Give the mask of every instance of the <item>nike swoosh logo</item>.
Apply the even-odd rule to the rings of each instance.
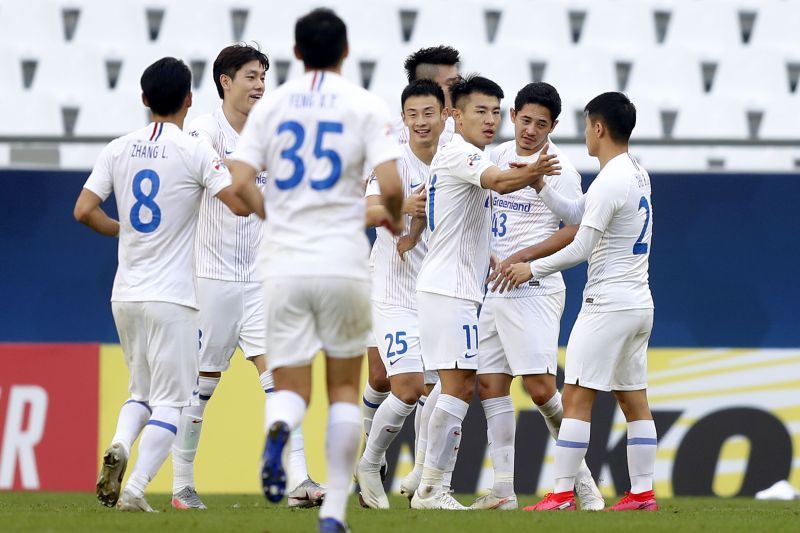
[[[390,433],[397,433],[401,430],[397,429],[393,430],[390,428],[386,428],[386,431]]]
[[[194,395],[198,395],[199,394],[199,390],[196,390],[192,392],[193,397]]]
[[[403,359],[403,357],[399,357],[393,361],[390,360],[389,362],[392,367],[394,364],[402,359]]]
[[[225,150],[225,156],[227,156],[233,153],[233,151],[231,151]]]
[[[475,357],[479,354],[476,353],[472,355],[464,354],[465,359],[470,359]]]
[[[419,184],[412,184],[410,185],[410,189],[414,190],[422,185],[422,183],[417,183]]]

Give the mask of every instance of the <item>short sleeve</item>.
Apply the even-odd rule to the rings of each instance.
[[[188,126],[187,133],[192,137],[200,139],[206,142],[213,147],[214,145],[214,140],[211,133],[201,119],[196,119]]]
[[[266,144],[272,136],[265,133],[266,123],[266,119],[268,116],[268,110],[264,102],[258,102],[250,114],[237,144],[235,152],[228,159],[235,160],[245,163],[259,172],[266,169],[266,158],[267,148]]]
[[[625,200],[626,191],[622,188],[615,186],[614,180],[598,177],[590,187],[586,195],[585,210],[581,222],[581,226],[587,226],[598,230],[604,232],[607,228],[616,212]]]
[[[107,145],[101,152],[90,175],[83,186],[94,193],[103,200],[106,200],[113,190],[113,175],[112,171],[113,161],[113,142]]]
[[[366,188],[365,197],[376,196],[381,194],[380,187],[377,177],[374,172],[369,175]]]
[[[453,176],[476,186],[480,187],[481,183],[480,178],[483,172],[494,165],[484,152],[470,144],[464,143],[462,148],[454,151],[449,158],[448,165]]]
[[[210,145],[204,142],[199,142],[196,151],[196,162],[201,184],[210,191],[212,195],[216,195],[222,190],[232,184],[232,178],[226,166],[221,158]]]
[[[399,159],[402,155],[394,130],[388,109],[384,103],[376,99],[373,105],[369,108],[362,132],[362,137],[366,148],[365,153],[366,163],[369,168],[374,168],[387,161]]]

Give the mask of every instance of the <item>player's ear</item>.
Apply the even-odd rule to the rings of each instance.
[[[191,107],[193,102],[193,94],[190,90],[189,92],[186,96],[184,102],[184,107],[187,109]]]
[[[550,129],[550,133],[552,133],[559,122],[559,121],[557,118],[555,121],[554,120]]]
[[[232,83],[232,79],[226,74],[221,74],[220,77],[220,85],[222,86],[224,90],[226,89],[230,89]]]
[[[296,44],[293,49],[294,54],[295,58],[301,61],[303,60],[302,55]]]
[[[514,122],[516,117],[516,112],[515,108],[511,107],[509,112],[511,121]]]

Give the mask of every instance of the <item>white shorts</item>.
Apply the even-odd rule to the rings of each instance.
[[[205,372],[220,372],[228,369],[237,345],[241,348],[246,358],[250,359],[265,353],[264,339],[265,335],[264,303],[261,282],[236,282],[202,278],[197,278],[197,296],[199,305],[200,335],[199,370]]]
[[[463,369],[478,370],[478,319],[477,315],[478,303],[470,300],[456,298],[433,293],[418,291],[417,297],[422,353],[425,368],[433,370],[450,369]]]
[[[571,332],[566,353],[565,382],[600,391],[628,391],[645,389],[647,385],[647,348],[653,324],[653,309],[637,309],[632,310],[598,313],[580,313]]]
[[[438,379],[436,371],[425,371],[420,347],[418,314],[416,310],[411,309],[401,306],[372,302],[372,315],[374,339],[389,377],[399,374],[408,373],[424,373],[425,384],[435,384]]]
[[[112,302],[112,311],[127,365],[130,371],[129,390],[132,399],[154,406],[181,407],[197,404],[198,364],[198,310],[177,304],[164,302]]]
[[[554,294],[531,296],[519,298],[488,298],[484,301],[479,320],[480,341],[479,348],[479,374],[503,373],[515,376],[549,374],[557,374],[557,356],[560,321],[565,301],[565,290]]]
[[[369,281],[337,277],[287,277],[268,277],[264,283],[266,323],[266,354],[269,368],[308,366],[320,350],[324,350],[329,358],[348,358],[364,355],[371,332],[371,306]]]

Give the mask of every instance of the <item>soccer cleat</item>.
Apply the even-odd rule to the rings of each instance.
[[[625,492],[625,495],[615,504],[608,509],[612,511],[634,511],[638,510],[643,511],[656,511],[659,509],[655,498],[654,492],[652,490],[637,494]]]
[[[421,471],[412,470],[408,475],[403,478],[400,485],[400,493],[408,498],[410,504],[415,492],[419,486],[421,481]]]
[[[172,496],[171,504],[173,508],[185,510],[190,509],[206,510],[207,508],[200,498],[195,489],[191,487],[185,487]]]
[[[318,523],[319,525],[319,533],[349,533],[350,531],[346,524],[338,521],[333,518],[330,517],[326,518],[320,518]]]
[[[113,507],[117,502],[120,496],[121,485],[126,469],[128,457],[122,445],[118,443],[114,443],[105,452],[103,458],[103,464],[96,485],[96,492],[97,498],[104,506]]]
[[[116,505],[117,509],[124,512],[144,512],[153,513],[158,512],[149,505],[144,496],[134,496],[129,490],[123,490]]]
[[[281,502],[286,490],[286,473],[282,461],[283,451],[290,434],[289,426],[285,423],[278,421],[269,428],[262,459],[261,475],[263,492],[268,501],[275,503]]]
[[[479,497],[470,507],[470,509],[495,510],[514,510],[518,508],[518,501],[516,495],[513,494],[507,497],[500,497],[496,496],[492,493]]]
[[[377,509],[389,509],[390,506],[388,498],[384,490],[380,474],[380,468],[376,469],[363,459],[357,464],[356,474],[360,490],[359,497],[359,501],[362,507]]]
[[[411,508],[419,510],[427,509],[436,510],[469,510],[470,508],[466,507],[461,504],[446,490],[441,489],[432,493],[427,497],[421,497],[419,490],[415,491],[414,495],[411,501]]]
[[[588,511],[599,511],[604,509],[605,505],[604,499],[591,475],[587,475],[576,479],[575,492],[580,501],[581,510]]]
[[[532,506],[528,506],[523,508],[524,511],[575,511],[576,509],[573,490],[560,493],[547,493],[543,500]]]
[[[309,508],[321,505],[325,495],[325,489],[320,485],[309,478],[307,478],[287,494],[288,502],[288,507],[293,508]]]

